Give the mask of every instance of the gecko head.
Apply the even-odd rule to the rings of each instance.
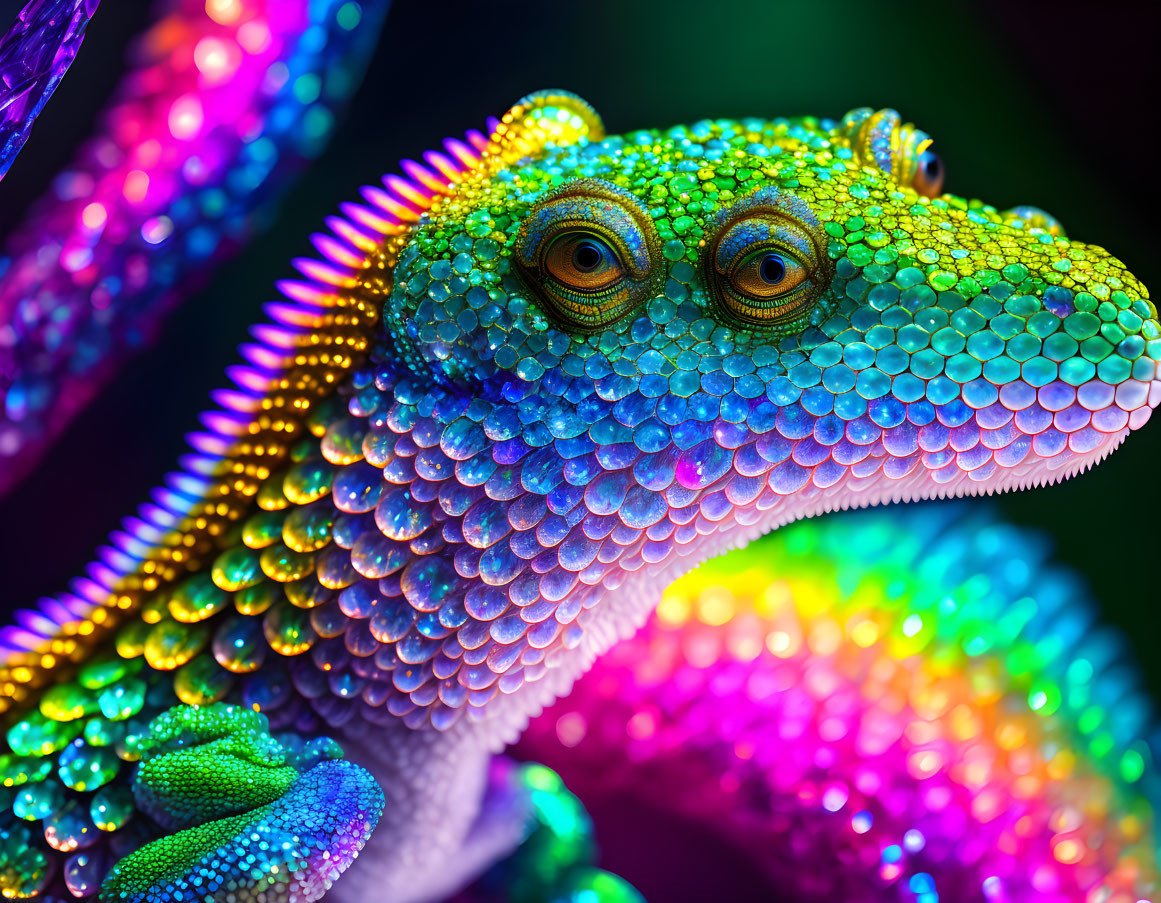
[[[1068,239],[1051,216],[1027,207],[1007,212],[943,192],[943,172],[930,138],[889,111],[854,110],[841,120],[720,120],[606,137],[588,104],[560,92],[526,97],[503,122],[482,172],[433,209],[400,254],[386,316],[388,343],[407,397],[425,396],[441,424],[427,442],[468,487],[440,497],[446,515],[481,556],[466,568],[497,597],[493,610],[548,604],[570,642],[623,584],[656,586],[706,557],[801,516],[881,502],[989,492],[1055,481],[1096,463],[1145,420],[1161,394],[1156,378],[1161,336],[1146,290],[1121,262],[1099,247]]]

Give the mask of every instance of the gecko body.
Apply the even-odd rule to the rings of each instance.
[[[112,851],[93,875],[149,837],[162,837],[113,868],[102,892],[107,900],[164,900],[177,889],[212,898],[224,878],[245,898],[276,884],[292,899],[317,899],[365,841],[369,846],[328,898],[422,900],[445,896],[520,842],[522,818],[487,806],[488,760],[579,678],[599,654],[639,629],[669,583],[694,566],[792,521],[838,509],[1037,486],[1073,475],[1106,457],[1161,399],[1157,313],[1137,279],[1103,248],[1068,239],[1051,216],[1025,207],[1006,212],[942,192],[942,169],[928,136],[890,110],[856,109],[841,119],[718,120],[609,137],[589,104],[563,91],[527,96],[500,119],[370,187],[314,240],[326,259],[295,262],[304,279],[286,283],[226,390],[191,441],[194,453],[67,594],[21,616],[2,636],[10,652],[1,676],[13,785],[30,797],[12,819],[31,851],[1,873],[16,897],[50,889],[88,843]],[[307,847],[338,852],[339,866],[288,841],[253,852],[245,838],[285,827],[284,809],[311,813],[319,767],[338,774],[333,745],[303,754],[302,741],[333,735],[355,763]],[[123,821],[97,826],[89,794],[105,792],[128,804]],[[221,864],[218,843],[236,829],[254,870]],[[208,719],[165,712],[176,703],[204,707]],[[245,793],[257,770],[278,792]],[[223,747],[235,769],[206,768]],[[76,778],[93,761],[100,781]]]

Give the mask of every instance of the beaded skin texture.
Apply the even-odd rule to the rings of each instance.
[[[567,92],[544,92],[522,99],[502,118],[370,187],[314,240],[326,259],[295,261],[304,279],[288,281],[222,393],[178,471],[66,592],[5,628],[0,703],[9,720],[7,772],[19,790],[10,821],[32,865],[0,869],[14,896],[41,892],[83,867],[72,854],[87,840],[121,857],[159,829],[131,804],[109,823],[96,797],[121,782],[150,721],[178,702],[199,707],[226,700],[263,713],[275,732],[341,736],[384,788],[387,808],[367,854],[331,892],[333,899],[436,899],[479,841],[468,775],[578,679],[600,652],[639,629],[669,583],[697,564],[792,521],[844,507],[1026,487],[1065,478],[1104,458],[1161,400],[1157,314],[1139,281],[1102,248],[1067,239],[1049,215],[1025,208],[1005,212],[944,193],[930,138],[890,111],[855,110],[842,119],[718,120],[606,138],[595,111]]]
[[[166,313],[206,282],[216,266],[232,256],[270,220],[282,195],[323,148],[369,60],[388,5],[387,0],[287,2],[275,0],[169,0],[157,3],[147,30],[137,38],[125,74],[98,120],[97,129],[0,247],[0,461],[0,493],[15,486],[68,423],[131,354],[152,342]],[[0,46],[0,177],[15,155],[35,117],[74,55],[97,0],[31,2]],[[21,82],[30,68],[53,78]],[[28,92],[38,85],[45,89],[35,104]]]

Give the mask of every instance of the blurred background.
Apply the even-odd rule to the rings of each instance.
[[[307,237],[338,204],[397,164],[498,114],[525,92],[543,87],[567,87],[594,103],[611,133],[717,116],[810,114],[837,117],[854,106],[894,107],[932,135],[947,167],[947,190],[1005,207],[1026,203],[1043,207],[1060,219],[1071,237],[1106,246],[1155,290],[1161,283],[1158,179],[1159,12],[1137,3],[1019,5],[995,0],[881,3],[836,0],[828,2],[605,0],[562,2],[395,0],[374,62],[331,146],[289,195],[274,226],[169,318],[161,342],[126,365],[112,385],[78,418],[31,478],[0,504],[0,609],[7,610],[63,588],[109,531],[172,469],[210,389],[226,385],[223,373],[279,278],[291,276],[290,258],[311,252]],[[1045,490],[1001,497],[997,503],[1011,521],[1050,532],[1059,557],[1087,576],[1109,622],[1128,631],[1155,697],[1161,698],[1161,657],[1154,653],[1161,621],[1158,567],[1161,495],[1155,469],[1161,447],[1158,417],[1109,461],[1086,476]],[[0,233],[9,231],[69,158],[120,75],[126,43],[148,20],[147,0],[107,0],[91,25],[83,49],[0,189]]]

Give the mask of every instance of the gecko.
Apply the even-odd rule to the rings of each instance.
[[[429,901],[449,894],[520,842],[520,803],[491,792],[488,761],[613,645],[633,635],[679,575],[788,523],[843,508],[1003,491],[1055,482],[1096,464],[1145,421],[1161,396],[1157,313],[1140,282],[1103,248],[1069,239],[1051,215],[1030,207],[1005,211],[946,193],[931,138],[892,110],[855,109],[840,119],[724,119],[608,137],[593,107],[566,91],[524,97],[500,118],[368,187],[313,239],[322,257],[301,260],[254,333],[178,471],[112,538],[85,575],[4,630],[0,696],[8,733],[3,779],[14,795],[0,862],[0,888],[11,897],[68,891],[107,900],[242,899]]]

